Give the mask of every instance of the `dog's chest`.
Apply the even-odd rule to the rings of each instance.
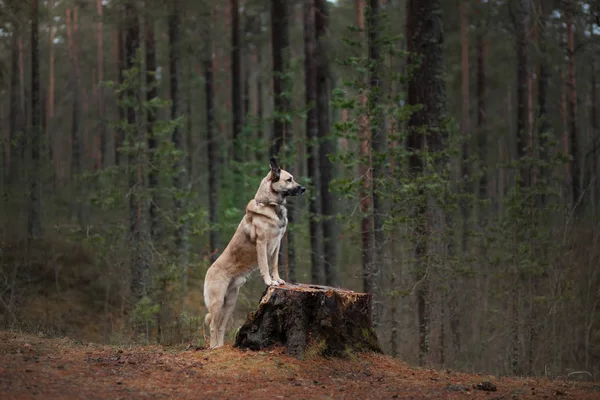
[[[279,245],[285,233],[287,224],[287,220],[286,218],[286,223],[281,226],[278,226],[277,231],[278,229],[278,231],[271,241],[269,242],[268,247],[268,254],[272,256],[275,251],[275,250]]]
[[[279,226],[283,227],[284,231],[288,221],[287,218],[287,210],[285,206],[280,205],[275,208],[275,212],[277,217],[279,221]]]

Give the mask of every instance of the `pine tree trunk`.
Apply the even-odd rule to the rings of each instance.
[[[243,125],[243,116],[241,90],[242,86],[241,79],[241,53],[238,0],[230,0],[231,16],[231,25],[231,92],[233,126],[232,138],[233,146],[233,160],[235,165],[241,162],[241,147],[242,143],[240,137]]]
[[[529,33],[531,26],[531,0],[519,0],[516,16],[517,32],[516,52],[517,56],[517,113],[516,152],[518,160],[522,162],[520,169],[520,175],[517,182],[520,187],[527,188],[532,185],[532,169],[525,159],[533,150],[532,146],[531,105],[531,87],[529,57],[528,47],[530,40]],[[511,367],[514,375],[522,371],[521,340],[519,333],[520,319],[521,288],[524,284],[522,272],[516,272],[515,283],[512,291],[513,313],[511,323],[512,336],[511,341],[512,354],[511,359]],[[515,237],[519,237],[519,232],[515,232]]]
[[[529,68],[529,59],[528,48],[529,38],[528,34],[530,27],[530,0],[519,0],[517,19],[517,127],[516,140],[517,146],[516,153],[519,160],[524,159],[530,150],[530,127],[528,122],[529,110],[528,104]],[[531,174],[530,167],[522,164],[519,182],[522,187],[529,187],[531,183]]]
[[[329,23],[329,13],[327,0],[315,0],[316,10],[315,19],[317,42],[317,98],[319,147],[320,189],[323,236],[323,261],[325,276],[325,284],[329,286],[338,285],[337,260],[337,229],[335,217],[335,198],[331,193],[329,187],[334,175],[334,166],[328,156],[334,154],[336,149],[336,141],[330,134],[330,111],[329,107],[330,79],[329,60],[327,55],[329,50],[326,41]]]
[[[598,180],[598,139],[600,136],[600,112],[598,104],[598,84],[596,76],[597,71],[596,60],[593,58],[591,66],[591,97],[591,108],[590,113],[592,133],[592,141],[594,144],[593,150],[591,156],[590,179],[592,187],[591,200],[595,218],[596,212],[598,206],[597,202],[600,191],[600,186]]]
[[[126,69],[125,42],[125,22],[122,17],[118,17],[116,41],[117,43],[117,58],[116,62],[117,66],[117,75],[116,80],[119,86],[123,83],[124,79],[123,71]],[[125,138],[125,132],[121,129],[117,128],[115,132],[114,143],[115,164],[119,166],[124,165],[125,159],[121,153],[120,150]],[[125,118],[125,111],[122,105],[123,96],[121,92],[118,97],[117,116],[118,121],[123,121]],[[122,12],[122,6],[117,6],[118,10]]]
[[[567,82],[564,70],[561,73],[561,90],[560,103],[561,125],[562,130],[561,139],[561,144],[563,155],[568,157],[569,153],[569,138],[567,108]],[[571,191],[565,190],[570,187],[571,174],[570,173],[570,166],[568,162],[564,162],[563,165],[563,184],[565,189],[563,195],[565,196],[565,202],[569,205],[571,202]]]
[[[373,263],[370,269],[373,293],[377,294],[374,311],[374,322],[377,327],[380,323],[382,313],[379,304],[383,299],[383,275],[385,271],[384,265],[386,261],[384,244],[385,240],[385,235],[383,226],[385,217],[384,203],[380,193],[385,191],[379,187],[384,187],[386,158],[386,140],[384,116],[380,104],[384,89],[383,74],[383,62],[380,49],[381,41],[380,32],[383,28],[381,24],[381,13],[379,0],[370,0],[370,5],[368,23],[368,42],[370,66],[369,71],[369,99],[368,106],[370,118],[372,166],[372,176],[371,189],[373,221],[373,244],[374,252]]]
[[[142,131],[138,123],[135,107],[129,104],[125,110],[130,137],[126,138],[130,144],[128,151],[128,170],[129,188],[132,192],[129,196],[129,230],[131,247],[131,262],[130,266],[131,274],[130,288],[135,302],[147,293],[147,276],[148,268],[147,261],[143,255],[143,223],[144,213],[142,190],[143,190],[142,159],[143,139],[141,135]],[[139,39],[139,27],[138,16],[134,4],[129,1],[125,4],[125,69],[130,70],[136,66],[135,57],[140,46]],[[129,102],[133,102],[137,95],[135,87],[129,89],[125,94]]]
[[[207,23],[205,34],[206,53],[203,65],[205,85],[206,128],[207,136],[208,185],[209,207],[209,221],[210,225],[209,230],[210,259],[211,263],[217,259],[220,251],[219,232],[217,227],[218,221],[218,170],[218,147],[214,130],[215,126],[214,101],[214,85],[213,66],[211,24]]]
[[[82,161],[79,125],[80,101],[75,69],[75,62],[73,40],[73,16],[71,8],[66,8],[65,13],[66,31],[70,65],[70,84],[72,91],[72,98],[73,104],[71,118],[71,168],[70,181],[74,182],[76,177],[81,173],[81,167]],[[79,221],[81,218],[81,208],[78,203],[74,210]]]
[[[176,193],[174,200],[174,212],[176,224],[175,241],[175,247],[179,257],[180,266],[183,268],[184,282],[187,280],[187,256],[188,250],[187,227],[185,223],[181,218],[185,208],[183,193],[185,190],[185,156],[184,139],[182,131],[177,125],[172,132],[172,141],[175,149],[181,152],[182,155],[177,159],[173,166],[173,185]],[[180,116],[180,92],[179,88],[180,60],[180,35],[179,31],[180,23],[180,0],[175,0],[170,3],[172,7],[168,23],[169,47],[170,85],[171,109],[171,119],[174,120]]]
[[[8,162],[9,166],[9,183],[14,184],[19,181],[19,164],[21,161],[20,156],[22,152],[23,142],[20,135],[23,128],[21,110],[19,99],[19,48],[18,43],[19,27],[16,23],[11,38],[11,65],[10,96],[9,132],[10,136],[9,138],[12,145],[9,148],[9,158]]]
[[[149,158],[149,164],[148,187],[150,194],[149,212],[150,238],[154,247],[160,246],[160,228],[158,218],[158,178],[159,172],[158,168],[159,164],[158,153],[158,144],[156,138],[153,133],[154,126],[156,119],[156,110],[150,109],[147,112],[147,134]],[[146,78],[147,98],[148,102],[157,97],[157,92],[156,71],[157,67],[156,56],[156,47],[154,31],[154,23],[148,19],[145,22],[146,71],[147,70]]]
[[[72,11],[72,50],[75,68],[75,77],[80,104],[80,112],[78,125],[81,127],[80,144],[83,157],[81,161],[82,167],[85,166],[86,162],[93,160],[88,132],[87,128],[86,119],[88,112],[88,97],[84,85],[80,62],[78,41],[79,37],[79,17],[78,7],[74,7]],[[87,206],[86,205],[82,205],[82,209]]]
[[[273,0],[271,3],[271,17],[273,72],[274,112],[281,115],[289,112],[290,105],[287,96],[288,85],[284,75],[288,71],[289,43],[287,2],[284,0]],[[281,150],[284,144],[284,137],[291,131],[286,124],[285,118],[277,117],[273,119],[273,129],[270,148],[270,155],[275,156],[282,156]]]
[[[51,20],[49,28],[49,40],[48,44],[49,48],[48,85],[48,97],[46,110],[47,114],[46,117],[48,129],[46,131],[48,134],[48,143],[50,155],[50,161],[55,170],[53,178],[54,184],[56,183],[56,179],[58,174],[56,157],[55,156],[55,140],[56,134],[53,129],[54,111],[55,102],[54,98],[55,88],[55,48],[54,43],[56,30],[54,20],[54,0],[50,0],[48,8]]]
[[[361,224],[361,250],[363,269],[363,290],[367,293],[373,293],[374,287],[373,280],[372,267],[374,259],[373,236],[373,223],[371,211],[372,203],[372,186],[370,140],[369,122],[367,114],[367,98],[363,93],[360,97],[361,113],[359,117],[360,141],[359,149],[361,161],[358,168],[359,177],[362,182],[361,189],[359,193],[360,203],[360,210],[362,215]],[[359,41],[364,42],[365,19],[365,4],[364,0],[356,0],[356,21],[360,32]]]
[[[547,102],[549,79],[549,72],[547,48],[547,16],[543,6],[544,2],[539,0],[540,17],[539,22],[539,34],[538,36],[540,56],[538,86],[538,129],[540,156],[541,161],[549,162],[549,151],[550,143],[548,139],[549,131],[551,128],[548,115],[548,109]],[[542,165],[539,174],[542,182],[550,183],[550,169]],[[541,205],[544,206],[547,201],[543,192],[540,196]]]
[[[428,151],[436,152],[442,149],[442,133],[440,132],[445,102],[445,86],[443,78],[443,67],[442,50],[443,34],[440,0],[409,0],[407,4],[407,31],[409,58],[409,65],[415,64],[415,57],[423,57],[428,61],[419,64],[409,82],[408,93],[408,105],[422,105],[422,108],[411,115],[408,125],[409,132],[407,146],[409,153],[409,172],[415,177],[423,173],[425,163],[418,153],[425,143],[421,130],[426,129],[428,133],[426,138]],[[414,244],[416,264],[415,273],[418,321],[419,327],[419,362],[423,365],[429,352],[430,316],[429,282],[427,252],[430,231],[429,200],[423,200],[413,216],[416,221]]]
[[[41,141],[42,131],[41,122],[42,118],[40,104],[40,83],[39,60],[38,37],[39,33],[38,22],[38,0],[32,0],[31,5],[31,109],[31,130],[30,139],[32,168],[30,194],[30,205],[28,225],[28,232],[29,238],[37,238],[42,234],[41,217]]]
[[[466,0],[461,0],[460,5],[460,26],[461,48],[461,85],[462,103],[461,128],[463,137],[462,150],[461,177],[468,180],[470,175],[469,160],[468,141],[471,127],[470,114],[470,99],[469,76],[469,55],[468,32],[467,4]],[[469,224],[469,206],[463,201],[461,205],[462,222],[461,251],[465,256],[467,252]],[[471,185],[467,180],[464,189],[466,193],[471,193]]]
[[[573,204],[576,205],[580,199],[581,191],[581,172],[579,156],[578,139],[578,124],[577,99],[575,79],[575,45],[573,16],[575,4],[573,0],[569,0],[565,1],[565,8],[567,32],[567,47],[568,69],[568,107],[569,129],[569,142],[571,154],[571,160],[570,164],[572,197]]]
[[[285,75],[289,72],[290,58],[289,31],[288,22],[289,18],[286,0],[272,0],[271,5],[271,34],[273,79],[274,113],[278,116],[273,121],[273,129],[270,147],[270,156],[279,156],[287,165],[288,154],[286,140],[291,141],[292,136],[292,125],[286,123],[286,118],[291,110],[289,95],[291,88],[291,79]],[[287,251],[287,257],[280,256],[280,262],[283,270],[287,270],[290,281],[295,275],[295,252],[293,236],[293,230],[288,229],[284,237],[280,251]],[[293,204],[288,204],[288,223],[293,226],[296,211]]]
[[[309,196],[309,224],[311,267],[311,284],[324,284],[324,274],[322,260],[322,239],[323,235],[321,222],[321,200],[317,188],[320,187],[318,156],[319,147],[316,140],[318,135],[318,114],[321,110],[317,109],[317,73],[315,18],[315,9],[314,0],[305,0],[303,8],[304,24],[304,56],[305,78],[305,105],[307,109],[306,128],[306,152],[307,174],[312,186],[309,191],[313,193]]]
[[[98,18],[96,31],[97,37],[97,75],[98,79],[97,96],[98,109],[99,127],[99,167],[102,168],[106,165],[106,158],[105,154],[106,150],[106,129],[104,121],[105,115],[104,92],[104,88],[103,84],[104,78],[104,66],[103,43],[103,5],[102,0],[97,0],[97,14]]]
[[[482,200],[488,198],[488,190],[487,157],[488,145],[486,125],[486,81],[487,77],[486,71],[487,43],[483,32],[480,30],[477,35],[476,41],[477,61],[477,99],[478,117],[477,121],[478,129],[478,146],[481,170],[482,175],[479,182],[479,199]],[[479,7],[481,7],[481,0],[478,0]],[[482,210],[479,215],[483,214]]]

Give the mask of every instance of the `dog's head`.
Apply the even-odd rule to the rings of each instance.
[[[270,173],[271,187],[274,191],[283,196],[295,196],[302,195],[305,191],[307,189],[295,181],[293,176],[288,172],[279,167],[275,159],[271,156],[270,161]]]

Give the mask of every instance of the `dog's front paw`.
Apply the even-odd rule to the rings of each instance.
[[[273,281],[278,282],[276,283],[280,285],[284,285],[287,283],[284,280],[278,277],[273,279],[275,280]]]
[[[264,282],[266,286],[270,286],[274,284],[274,283],[276,284],[276,282],[275,282],[269,277],[270,278],[263,278]]]
[[[272,280],[270,286],[278,286],[280,283],[276,280]]]

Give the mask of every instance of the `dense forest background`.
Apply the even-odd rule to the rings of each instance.
[[[234,0],[226,1],[82,0],[0,0],[0,325],[100,342],[200,343],[203,339],[202,279],[207,268],[231,238],[273,155],[309,189],[304,197],[289,200],[290,225],[282,246],[281,269],[285,280],[333,285],[373,293],[376,328],[385,351],[410,362],[490,373],[555,375],[574,370],[600,372],[600,237],[598,164],[600,140],[600,2],[565,0],[338,0]],[[242,289],[229,338],[257,302],[264,286],[257,277]]]

